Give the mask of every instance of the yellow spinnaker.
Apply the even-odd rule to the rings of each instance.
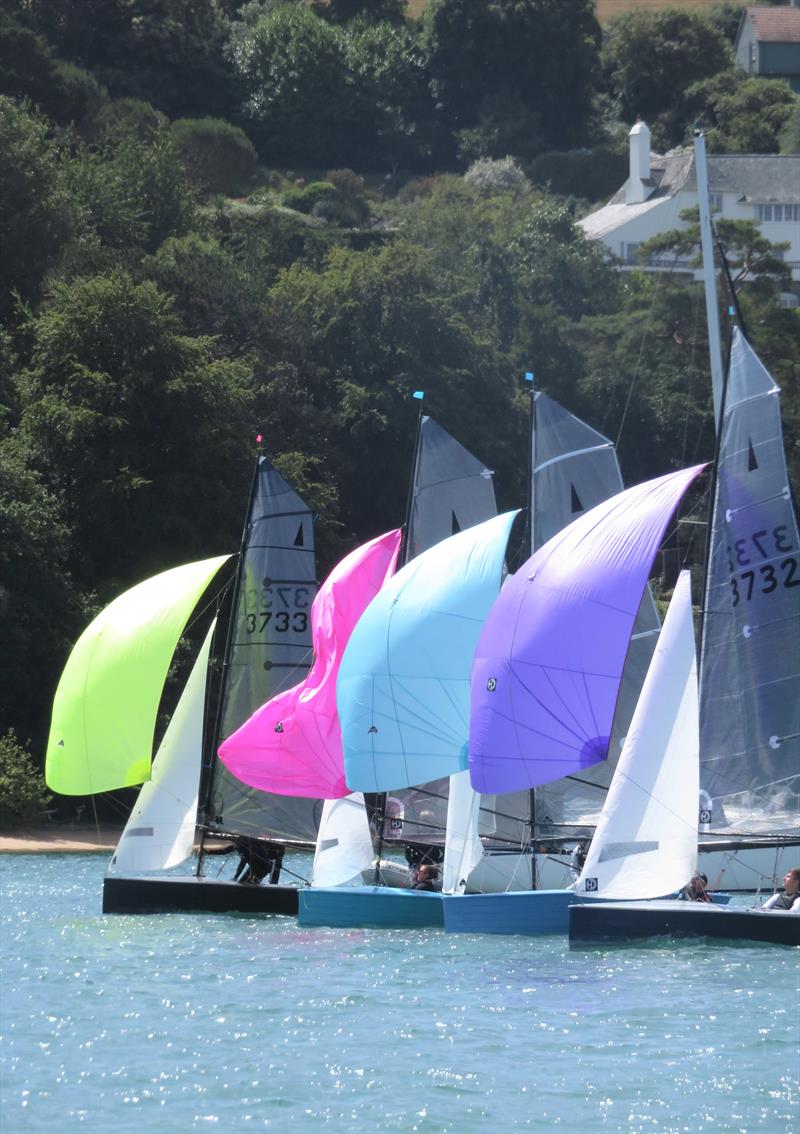
[[[221,556],[171,569],[141,583],[119,596],[95,618],[74,646],[56,690],[46,758],[46,781],[51,790],[68,795],[86,795],[140,784],[149,778],[157,710],[173,653],[186,624],[201,595],[229,556]]]

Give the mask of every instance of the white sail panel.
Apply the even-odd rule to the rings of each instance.
[[[575,889],[577,893],[607,899],[645,899],[666,896],[680,888],[694,873],[697,859],[696,799],[699,788],[699,740],[697,678],[689,573],[681,572],[592,843]]]
[[[450,777],[449,803],[448,807],[443,870],[443,893],[463,893],[470,874],[482,857],[482,845],[478,835],[478,822],[481,800],[480,795],[473,790],[469,778],[469,771],[465,770]]]
[[[345,797],[325,801],[317,839],[312,876],[312,887],[332,887],[345,885],[354,879],[360,880],[361,872],[373,864],[374,852],[364,799],[362,793],[354,793]]]
[[[217,620],[210,627],[153,762],[151,779],[143,785],[109,866],[109,873],[164,870],[186,861],[193,853],[202,753],[204,708],[209,652]]]

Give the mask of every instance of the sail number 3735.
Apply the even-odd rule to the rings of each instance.
[[[760,530],[738,539],[728,548],[731,577],[732,605],[736,607],[741,600],[749,601],[757,594],[769,595],[781,587],[788,588],[800,586],[800,576],[796,554],[780,559],[785,553],[795,550],[789,535],[787,525],[779,525],[771,530]]]

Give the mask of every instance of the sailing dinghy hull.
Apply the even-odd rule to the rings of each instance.
[[[103,881],[103,914],[145,914],[193,912],[296,915],[298,910],[298,888],[294,886],[272,885],[248,885],[231,881],[192,876],[188,877],[123,876],[109,875]]]
[[[435,892],[397,889],[383,886],[346,887],[312,888],[299,891],[298,924],[308,926],[323,926],[347,928],[443,928],[443,896]]]
[[[446,895],[443,900],[445,931],[463,933],[538,935],[567,932],[570,904],[577,900],[572,890],[536,890],[490,894]]]
[[[584,903],[569,908],[569,937],[570,947],[598,944],[633,942],[662,937],[677,938],[701,937],[734,941],[750,941],[799,946],[800,942],[800,916],[781,911],[757,910],[672,900],[659,901]]]

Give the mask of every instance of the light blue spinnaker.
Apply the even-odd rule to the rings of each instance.
[[[337,684],[337,705],[341,725],[346,779],[351,790],[379,792],[397,789],[455,774],[467,767],[470,673],[475,646],[486,616],[499,591],[509,533],[517,511],[500,515],[448,538],[415,558],[389,581],[371,603],[354,630],[344,655]]]

